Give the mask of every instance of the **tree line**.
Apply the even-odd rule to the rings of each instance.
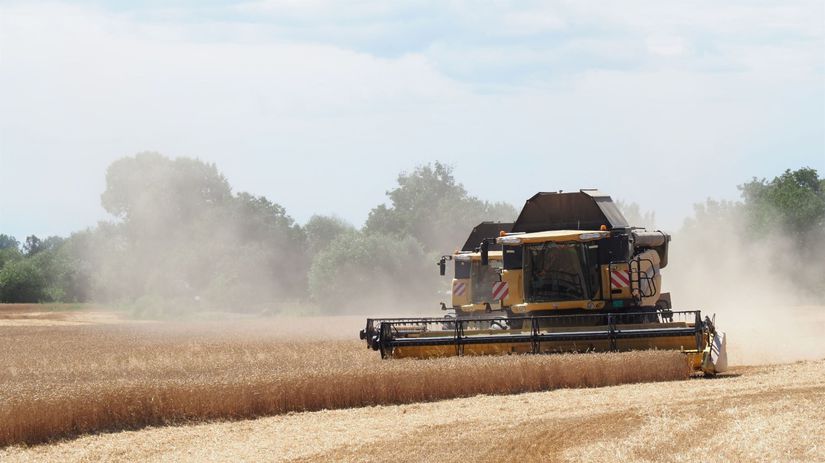
[[[7,235],[0,236],[0,302],[97,302],[135,305],[139,307],[164,306],[169,310],[252,310],[273,301],[311,301],[329,312],[364,303],[375,303],[376,295],[384,295],[385,303],[408,300],[437,286],[437,275],[432,264],[440,253],[448,252],[463,241],[468,230],[482,220],[513,220],[518,212],[509,204],[484,201],[472,196],[454,177],[450,167],[437,161],[397,175],[397,186],[387,193],[389,203],[373,207],[364,226],[358,228],[335,216],[313,215],[304,225],[297,224],[282,206],[265,197],[234,191],[216,165],[185,157],[171,159],[160,154],[147,152],[120,159],[108,166],[101,204],[112,219],[66,237],[27,238],[24,244]]]
[[[297,224],[282,206],[265,197],[234,191],[216,165],[185,157],[172,159],[151,151],[119,159],[108,167],[101,205],[112,218],[66,237],[26,237],[23,243],[9,235],[0,235],[0,302],[95,302],[130,305],[140,310],[188,311],[193,310],[223,310],[254,311],[273,302],[310,301],[325,311],[333,312],[359,306],[420,304],[422,294],[438,299],[439,278],[433,264],[438,256],[462,244],[471,227],[484,220],[512,221],[518,214],[512,204],[484,201],[470,194],[448,166],[437,161],[397,175],[397,185],[387,193],[388,203],[372,207],[365,224],[359,228],[335,216],[314,215],[304,224]],[[697,206],[695,215],[685,223],[685,230],[735,218],[754,241],[776,233],[793,237],[802,255],[820,256],[825,233],[825,182],[813,168],[786,171],[771,180],[755,178],[740,186],[741,200],[730,202],[709,200]],[[825,293],[825,266],[816,264],[807,277],[809,290]],[[635,204],[623,206],[631,221],[653,222],[653,214],[643,214]]]

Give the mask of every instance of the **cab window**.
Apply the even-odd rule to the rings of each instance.
[[[465,260],[454,260],[455,264],[455,279],[465,279],[470,278],[471,266],[469,261]]]
[[[524,257],[525,279],[525,295],[528,301],[535,302],[542,302],[589,299],[589,275],[584,270],[586,256],[581,244],[577,243],[559,243],[547,242],[527,245]]]
[[[503,261],[490,259],[487,266],[482,266],[480,261],[474,261],[472,264],[472,278],[471,282],[472,294],[472,299],[473,303],[495,302],[492,296],[492,288],[494,283],[500,281],[500,275]]]

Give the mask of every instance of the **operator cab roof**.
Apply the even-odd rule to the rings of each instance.
[[[461,252],[454,255],[454,260],[465,261],[479,261],[481,258],[481,252]],[[488,258],[492,260],[502,260],[503,252],[499,250],[500,251],[489,251]]]
[[[513,226],[513,222],[495,222],[485,221],[474,227],[461,250],[464,251],[475,251],[483,240],[487,238],[495,238],[499,237],[501,232],[510,232]],[[495,245],[491,245],[490,250],[500,250],[500,246]]]

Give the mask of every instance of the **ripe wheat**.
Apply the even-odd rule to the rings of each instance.
[[[358,341],[283,340],[274,325],[248,324],[168,327],[159,325],[92,327],[4,327],[0,343],[0,446],[22,443],[35,443],[86,433],[209,420],[239,419],[292,412],[429,401],[486,394],[505,394],[561,388],[606,386],[627,383],[684,379],[690,375],[684,356],[675,352],[648,352],[539,356],[469,357],[426,360],[382,360]]]

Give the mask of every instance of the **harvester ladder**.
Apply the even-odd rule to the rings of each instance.
[[[657,270],[650,259],[642,259],[638,257],[634,257],[628,262],[631,292],[640,299],[643,297],[651,297],[657,294],[658,291],[655,284],[655,277]],[[645,261],[649,262],[652,275],[647,275],[647,272],[641,272],[641,262]],[[642,281],[646,281],[648,290],[646,293],[642,289]]]

